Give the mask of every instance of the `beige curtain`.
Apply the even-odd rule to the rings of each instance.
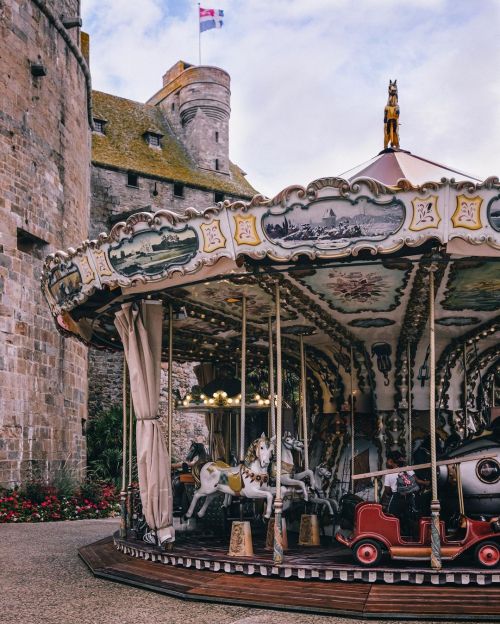
[[[136,428],[137,462],[140,493],[145,519],[150,528],[156,530],[159,542],[173,541],[175,537],[172,513],[172,492],[170,474],[170,459],[160,423],[157,419],[160,395],[161,354],[163,309],[161,302],[151,301],[122,305],[122,309],[116,313],[115,324],[121,337],[128,366],[133,404],[137,421]]]

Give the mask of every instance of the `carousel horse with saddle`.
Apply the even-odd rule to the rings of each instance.
[[[271,517],[273,502],[273,496],[269,487],[269,478],[268,471],[274,447],[263,432],[260,437],[250,444],[242,464],[238,466],[231,466],[221,461],[210,461],[200,466],[198,462],[195,467],[199,467],[199,485],[194,495],[188,510],[185,515],[186,520],[191,518],[199,498],[206,498],[197,515],[200,518],[204,516],[211,501],[217,495],[241,496],[251,499],[266,499],[265,519]],[[193,475],[197,481],[197,475],[193,467]]]

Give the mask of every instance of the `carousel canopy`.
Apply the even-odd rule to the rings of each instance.
[[[451,179],[468,180],[479,183],[479,178],[469,175],[450,167],[437,163],[425,158],[415,155],[408,151],[395,148],[386,148],[373,158],[366,162],[345,172],[340,176],[350,181],[360,178],[371,178],[380,182],[385,185],[397,187],[399,180],[408,180],[414,185],[420,185],[431,180]]]
[[[493,379],[500,356],[498,333],[500,329],[500,186],[498,178],[478,179],[399,149],[397,100],[386,107],[385,149],[375,158],[337,177],[317,179],[306,187],[290,186],[271,199],[256,194],[251,201],[224,202],[201,212],[193,208],[181,215],[165,210],[135,213],[99,238],[50,255],[45,263],[41,284],[59,330],[96,347],[117,350],[123,348],[113,321],[122,304],[144,298],[157,299],[173,309],[174,359],[234,363],[241,357],[242,299],[246,299],[248,358],[255,362],[267,362],[269,318],[275,314],[274,297],[277,283],[281,294],[284,356],[292,366],[299,358],[299,335],[306,344],[308,371],[323,388],[324,412],[335,411],[346,399],[352,353],[356,376],[354,391],[359,411],[405,409],[411,382],[415,409],[428,409],[429,274],[434,273],[439,405],[457,410],[462,405],[463,365],[467,368],[467,396],[476,397],[480,389],[482,405],[486,404],[484,385]],[[163,331],[163,352],[166,356],[168,331]]]

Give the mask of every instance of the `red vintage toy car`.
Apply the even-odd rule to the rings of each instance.
[[[337,540],[351,549],[357,562],[364,566],[375,566],[387,552],[393,560],[429,560],[431,552],[431,519],[427,517],[419,519],[418,538],[401,537],[399,518],[384,513],[379,503],[363,502],[357,505],[355,511],[354,531],[348,536],[339,532],[336,536]],[[500,563],[500,534],[497,523],[475,520],[462,516],[458,530],[452,533],[446,533],[444,522],[440,522],[441,556],[443,561],[452,560],[465,553],[473,553],[475,560],[480,566],[491,569]]]

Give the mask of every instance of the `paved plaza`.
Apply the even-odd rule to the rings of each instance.
[[[185,601],[94,578],[77,555],[77,548],[107,536],[118,528],[117,519],[110,519],[38,524],[10,524],[0,526],[0,586],[2,590],[2,607],[0,611],[0,624],[136,624],[140,622],[150,624],[286,624],[355,623],[353,619],[298,614]]]

